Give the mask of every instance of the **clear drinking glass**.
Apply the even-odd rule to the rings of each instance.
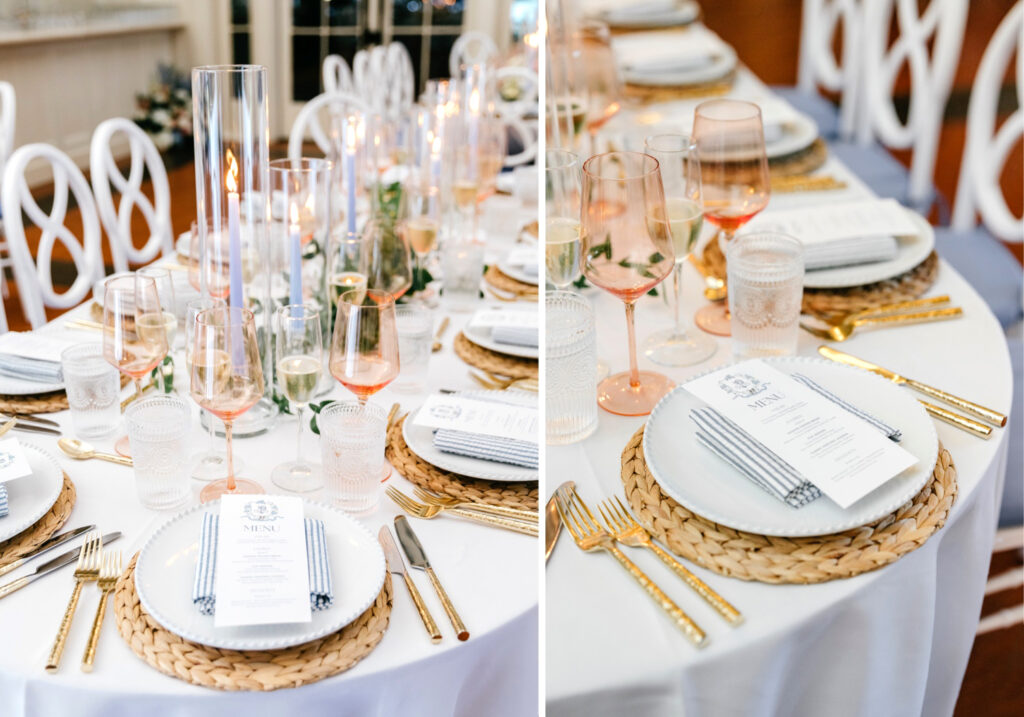
[[[448,309],[455,312],[469,312],[474,310],[480,302],[480,286],[484,265],[485,245],[481,242],[450,237],[442,246],[441,255],[441,266],[443,283],[442,300]]]
[[[583,440],[596,429],[598,422],[597,384],[594,378],[597,364],[595,331],[593,310],[589,302],[581,296],[570,292],[555,291],[547,293],[545,318],[546,334],[545,364],[546,382],[545,402],[546,408],[546,439],[549,444],[566,444]]]
[[[684,266],[701,233],[703,214],[700,168],[696,145],[689,137],[679,134],[661,134],[647,137],[645,141],[646,152],[658,160],[664,189],[667,218],[675,253],[672,291],[665,294],[673,299],[669,302],[674,318],[673,327],[653,333],[643,343],[644,354],[656,363],[669,366],[685,366],[705,361],[718,350],[715,341],[704,333],[689,330],[681,310]]]
[[[174,395],[158,395],[139,400],[128,407],[125,414],[139,500],[145,507],[158,510],[167,510],[180,507],[189,501],[191,494],[188,481],[188,464],[180,459],[189,451],[190,406],[186,400]]]
[[[370,404],[364,405],[354,401],[330,403],[318,414],[325,499],[348,512],[359,515],[373,512],[379,504],[384,457],[387,412],[384,408]]]
[[[636,302],[665,279],[674,266],[674,251],[667,219],[658,161],[649,155],[632,152],[614,152],[591,157],[583,166],[583,185],[581,248],[584,274],[591,283],[621,299],[625,306],[630,366],[629,371],[611,375],[598,384],[598,401],[602,408],[618,415],[647,415],[657,403],[676,384],[658,372],[640,371],[637,363],[634,316]]]
[[[394,390],[405,393],[417,393],[425,390],[433,340],[433,312],[424,306],[416,305],[396,306],[396,324],[398,336],[401,370],[393,385]]]
[[[804,268],[803,245],[798,239],[781,233],[759,232],[737,236],[729,245],[727,262],[733,353],[737,358],[790,355],[796,352],[803,290]]]
[[[412,249],[416,258],[416,270],[422,275],[425,269],[428,256],[435,246],[441,229],[441,207],[439,187],[415,181],[409,181],[403,186],[398,210],[397,229],[405,243]]]
[[[105,360],[102,344],[91,342],[73,345],[64,350],[61,355],[62,372],[74,429],[76,436],[86,439],[94,439],[108,435],[115,430],[120,419],[120,406],[119,397],[120,387],[119,372]]]
[[[316,393],[322,373],[322,351],[321,318],[318,310],[311,305],[298,304],[280,307],[277,313],[275,330],[278,387],[296,410],[297,423],[296,460],[280,464],[272,470],[271,479],[274,484],[283,489],[296,492],[308,492],[321,488],[322,478],[319,466],[302,460],[301,441],[304,427],[303,410]]]
[[[546,226],[545,251],[546,280],[558,289],[567,289],[581,274],[580,244],[581,173],[578,157],[574,153],[564,150],[547,150],[545,168],[546,197],[545,204]]]
[[[227,466],[226,453],[216,447],[214,416],[207,411],[207,420],[209,439],[207,450],[192,456],[191,461],[192,469],[191,476],[197,480],[210,481],[226,477]],[[210,297],[191,300],[186,306],[185,337],[185,353],[186,375],[191,381],[192,365],[192,355],[194,351],[196,318],[202,311],[225,306],[225,302],[221,299]],[[235,466],[236,470],[241,470],[241,461],[236,459]]]

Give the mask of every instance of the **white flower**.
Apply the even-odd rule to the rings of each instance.
[[[154,143],[159,150],[166,150],[173,144],[173,134],[169,131],[163,131],[156,134],[152,137]]]
[[[156,123],[162,127],[168,126],[171,122],[172,118],[170,113],[164,109],[157,109],[152,112],[151,119]]]

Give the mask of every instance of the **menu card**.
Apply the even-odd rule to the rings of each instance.
[[[692,380],[684,385],[685,389],[734,422],[794,468],[840,506],[846,508],[917,462],[915,456],[895,444],[869,424],[837,406],[819,394],[760,360],[751,360],[723,368]]]
[[[539,329],[539,319],[538,312],[534,311],[506,310],[483,310],[476,312],[470,322],[470,326],[491,329],[499,327],[510,327],[532,329]]]
[[[873,199],[786,210],[766,212],[755,218],[747,225],[748,229],[769,227],[798,238],[806,245],[832,242],[837,240],[884,236],[893,237],[918,235],[920,229],[910,217],[908,211],[894,199]]]
[[[311,618],[310,595],[302,500],[298,497],[239,495],[224,495],[221,499],[217,550],[215,588],[215,627],[267,624],[309,622]]]
[[[538,439],[538,411],[534,408],[478,400],[452,395],[434,395],[429,397],[418,412],[413,424],[438,429],[446,429],[536,443]]]
[[[11,437],[0,440],[0,483],[32,475],[32,470],[24,451],[16,437]]]

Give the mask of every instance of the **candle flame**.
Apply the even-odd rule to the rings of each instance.
[[[478,89],[474,89],[470,94],[469,103],[469,109],[471,113],[475,115],[480,113],[480,94]]]
[[[297,204],[292,203],[290,207],[290,213],[291,223],[296,226],[299,224],[299,209]]]
[[[432,154],[439,157],[441,150],[441,136],[434,136],[432,143]]]
[[[358,120],[354,115],[351,115],[347,118],[345,131],[346,143],[346,147],[351,153],[355,152],[357,144]]]
[[[238,164],[234,155],[230,148],[226,151],[228,163],[228,172],[225,181],[225,185],[228,191],[232,193],[238,193],[238,183],[237,179],[238,171]]]

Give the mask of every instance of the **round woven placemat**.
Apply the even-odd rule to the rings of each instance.
[[[36,394],[12,395],[0,395],[0,413],[49,413],[61,411],[68,408],[68,401],[65,391],[60,390],[52,392]]]
[[[746,580],[774,583],[809,584],[850,577],[887,565],[919,547],[943,525],[957,494],[956,470],[949,453],[940,443],[938,458],[929,483],[910,501],[891,514],[873,523],[836,534],[801,538],[772,537],[738,531],[712,522],[688,510],[664,494],[646,467],[642,447],[643,431],[642,427],[635,433],[622,453],[621,478],[629,503],[651,534],[677,554],[717,573]]]
[[[539,508],[538,482],[500,482],[480,480],[461,476],[441,469],[422,460],[407,446],[402,433],[404,418],[395,422],[390,429],[386,449],[386,457],[397,471],[409,481],[426,490],[467,501],[534,511]]]
[[[828,158],[828,150],[825,141],[819,137],[809,146],[796,152],[778,157],[769,159],[769,168],[771,173],[776,176],[789,176],[809,173],[821,167]]]
[[[804,288],[802,312],[826,318],[863,310],[884,304],[919,298],[930,288],[938,275],[939,265],[938,255],[933,251],[925,260],[909,271],[889,279],[860,286],[830,289],[820,289]],[[726,277],[726,262],[717,241],[710,241],[703,251],[703,260],[712,276]]]
[[[55,503],[50,510],[31,526],[24,531],[7,540],[0,543],[0,566],[5,565],[29,553],[53,535],[63,526],[70,514],[74,505],[76,497],[76,488],[65,472],[63,476],[63,486]]]
[[[623,85],[622,93],[625,98],[644,104],[688,99],[711,98],[727,94],[731,89],[736,77],[736,69],[717,79],[706,82],[681,85],[646,85],[627,83]]]
[[[350,669],[376,647],[388,627],[393,598],[390,573],[373,605],[354,621],[340,631],[314,641],[290,648],[264,651],[240,651],[212,648],[187,641],[163,628],[142,609],[135,587],[136,554],[118,580],[114,596],[114,612],[119,633],[136,655],[160,672],[193,684],[224,690],[267,691],[309,684]]]
[[[538,360],[510,356],[492,351],[469,341],[461,331],[455,338],[453,345],[456,354],[465,362],[477,368],[502,376],[514,379],[538,378]]]
[[[519,281],[509,276],[503,272],[495,265],[490,265],[484,275],[484,279],[492,286],[500,290],[522,296],[536,297],[539,292],[538,286]]]

